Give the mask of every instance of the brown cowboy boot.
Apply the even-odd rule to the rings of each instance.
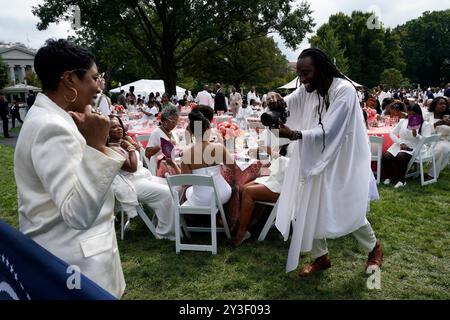
[[[367,269],[372,265],[376,265],[380,268],[381,268],[383,259],[383,250],[379,241],[377,241],[375,246],[373,250],[369,253],[368,258],[366,265],[366,271],[367,273]]]
[[[299,276],[305,278],[305,277],[309,277],[316,273],[318,271],[324,270],[330,268],[331,266],[331,262],[327,253],[324,255],[315,259],[315,261],[311,264],[307,265],[301,269],[300,273],[299,271]]]

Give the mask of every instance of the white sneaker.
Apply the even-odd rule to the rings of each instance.
[[[389,180],[391,179],[385,179],[383,183],[386,185],[389,185],[391,181]]]
[[[394,187],[394,188],[398,188],[403,187],[407,184],[405,183],[403,183],[399,181]]]

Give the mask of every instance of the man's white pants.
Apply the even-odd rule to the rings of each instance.
[[[367,253],[371,252],[374,248],[376,244],[376,238],[373,230],[369,222],[368,223],[352,233],[352,234]],[[324,255],[328,253],[327,243],[326,239],[314,239],[313,241],[311,253],[313,258],[315,259]]]

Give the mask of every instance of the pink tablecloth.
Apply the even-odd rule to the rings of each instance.
[[[393,142],[390,137],[390,133],[394,127],[388,126],[390,127],[373,127],[368,130],[368,135],[375,136],[380,136],[384,137],[382,150],[383,154],[386,152],[393,143]]]
[[[131,137],[133,140],[137,142],[137,137],[141,135],[150,135],[152,131],[157,127],[153,126],[151,127],[150,127],[139,129],[132,129],[127,131],[127,135]],[[145,149],[147,145],[147,141],[142,141],[141,144]]]
[[[237,222],[239,221],[240,211],[240,189],[247,183],[254,180],[259,177],[262,165],[261,162],[258,161],[242,171],[241,171],[238,166],[234,172],[225,166],[222,166],[222,175],[225,179],[232,187],[232,195],[227,205],[230,214],[231,224],[230,228],[233,232],[237,226]]]

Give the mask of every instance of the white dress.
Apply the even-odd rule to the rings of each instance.
[[[164,132],[160,127],[157,127],[151,134],[148,141],[147,147],[151,147],[160,146],[160,139],[161,137],[165,139],[170,141],[171,140]],[[162,151],[160,150],[150,158],[149,170],[153,176],[156,176],[157,170],[157,162],[158,156],[162,154]],[[173,135],[175,139],[176,139],[176,135]]]
[[[436,167],[434,169],[432,164],[430,165],[429,174],[434,177],[438,178],[441,171],[446,167],[449,162],[450,154],[450,126],[442,125],[435,128],[432,125],[432,130],[434,133],[441,134],[440,139],[437,143],[434,150]],[[434,119],[434,123],[440,120],[442,119]]]
[[[280,193],[284,181],[285,173],[289,163],[289,158],[281,156],[271,162],[270,171],[271,172],[269,176],[260,177],[255,180],[255,183],[261,184],[267,187],[271,191],[275,193]]]
[[[224,204],[230,200],[231,194],[231,187],[226,181],[221,174],[221,165],[216,165],[209,167],[201,168],[192,170],[192,174],[198,174],[212,176],[215,182],[218,194],[218,197],[221,203]],[[209,206],[213,192],[213,190],[211,187],[199,186],[190,186],[186,191],[186,197],[188,201],[191,205],[204,206]]]

